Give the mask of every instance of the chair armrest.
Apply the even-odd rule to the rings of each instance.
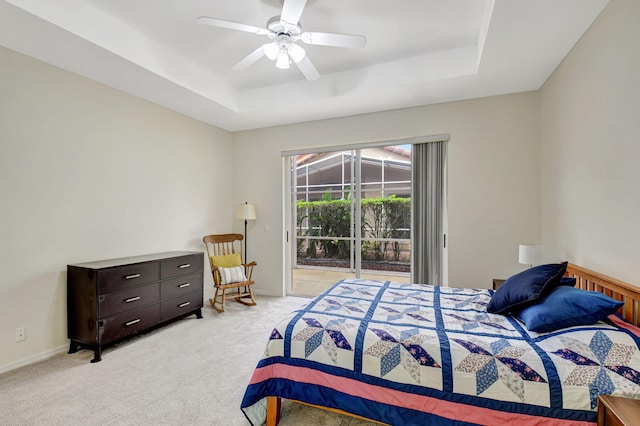
[[[219,270],[218,272],[219,267],[216,265],[211,264],[211,270],[214,283],[214,285],[219,285],[220,283],[220,279]]]
[[[257,266],[257,263],[254,261],[251,262],[246,264],[241,265],[245,267],[246,274],[247,278],[247,280],[251,281],[252,279],[252,275],[254,266]]]

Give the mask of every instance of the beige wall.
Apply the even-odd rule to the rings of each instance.
[[[220,178],[231,174],[232,145],[229,133],[0,47],[0,271],[0,372],[66,348],[66,264],[172,250],[203,250],[201,239],[205,233],[226,230],[232,222],[232,207],[225,201],[231,198],[230,184],[220,184]],[[26,326],[27,341],[15,344],[15,327]],[[210,283],[204,293],[208,297],[211,287]]]
[[[249,225],[249,257],[256,260],[260,266],[256,270],[256,291],[267,294],[282,294],[283,282],[282,166],[281,151],[298,148],[317,147],[447,133],[450,137],[449,148],[449,282],[451,286],[470,287],[490,287],[492,277],[505,277],[522,269],[517,261],[518,243],[537,242],[540,238],[540,189],[538,137],[538,93],[517,94],[371,114],[251,131],[234,133],[233,137],[236,156],[234,180],[236,204],[246,200],[256,204],[259,220]]]
[[[640,2],[633,0],[612,0],[563,62],[543,86],[540,99],[541,121],[540,126],[543,206],[542,215],[543,242],[553,255],[640,286],[640,166],[640,75]]]

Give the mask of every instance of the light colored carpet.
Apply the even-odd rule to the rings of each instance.
[[[249,307],[229,301],[226,313],[218,314],[206,303],[201,320],[192,316],[103,351],[102,361],[91,365],[93,351],[81,350],[74,354],[63,354],[46,361],[28,366],[0,375],[0,425],[249,425],[239,407],[248,381],[264,350],[270,332],[281,317],[307,303],[310,299],[290,297],[285,298],[259,297],[257,306]],[[338,425],[343,426],[370,425],[370,423],[285,401],[280,425]]]

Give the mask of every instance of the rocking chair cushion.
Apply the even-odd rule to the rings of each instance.
[[[242,282],[248,281],[247,280],[244,270],[244,267],[240,266],[234,266],[236,267],[223,268],[219,268],[218,270],[220,274],[220,280],[222,285],[233,283]]]
[[[226,268],[238,266],[242,265],[242,259],[240,253],[232,253],[234,254],[225,255],[211,256],[210,261],[212,266],[217,266],[220,268]]]

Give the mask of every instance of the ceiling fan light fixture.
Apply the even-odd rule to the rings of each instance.
[[[276,60],[280,51],[280,47],[278,43],[276,42],[271,42],[273,43],[268,43],[263,45],[264,52],[268,59],[272,60]]]
[[[290,64],[289,62],[289,58],[286,46],[282,46],[276,60],[276,67],[280,69],[288,69]]]
[[[292,60],[296,63],[300,62],[305,56],[305,50],[300,46],[296,44],[291,44],[288,49],[289,54]]]

